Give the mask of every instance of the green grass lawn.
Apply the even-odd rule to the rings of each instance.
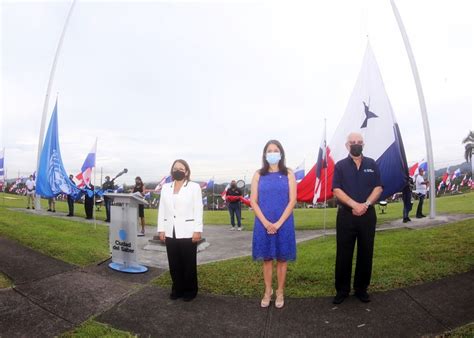
[[[465,194],[437,198],[437,213],[474,213],[474,193],[470,192]],[[315,229],[323,229],[324,225],[324,209],[295,209],[294,213],[296,229],[300,230]],[[399,202],[389,203],[386,213],[382,214],[377,205],[378,224],[401,218],[403,205]],[[204,211],[204,224],[221,225],[230,225],[229,214],[227,210],[211,211]],[[242,212],[242,222],[245,230],[253,230],[254,215],[253,211],[245,209]],[[26,200],[23,196],[16,200],[3,200],[0,196],[0,206],[3,205],[7,207],[26,207]],[[145,209],[145,217],[147,225],[152,226],[156,226],[157,222],[157,209]],[[326,211],[326,228],[335,228],[336,208],[328,208]],[[68,212],[67,202],[58,201],[56,204],[57,211]],[[85,217],[84,206],[76,203],[75,208],[75,215]],[[96,214],[97,219],[101,220],[105,220],[105,209],[101,208]],[[429,213],[429,201],[425,201],[424,210],[425,215]],[[47,208],[47,200],[42,200],[43,208]],[[414,209],[411,213],[413,216],[418,202],[415,200]],[[6,195],[9,197],[15,197],[15,195]]]
[[[76,338],[82,337],[86,338],[95,337],[125,337],[123,338],[137,337],[129,332],[119,330],[112,327],[108,325],[97,322],[93,320],[88,320],[73,330],[65,333],[60,336],[61,338],[78,337]]]
[[[447,332],[440,336],[441,338],[448,337],[467,337],[471,338],[474,337],[474,322],[463,326]]]
[[[371,291],[380,291],[412,285],[441,278],[451,274],[467,271],[474,267],[474,220],[467,220],[436,228],[421,230],[398,230],[379,232],[376,237]],[[336,246],[334,236],[300,243],[297,248],[297,261],[289,264],[287,282],[286,295],[294,297],[310,297],[330,295],[334,293],[334,270]],[[201,290],[208,293],[258,297],[263,293],[263,280],[260,262],[253,262],[250,256],[198,266],[198,272]],[[170,277],[167,272],[154,282],[159,286],[170,287]]]
[[[24,245],[50,256],[57,258],[66,262],[82,266],[101,261],[105,259],[109,256],[108,242],[108,227],[99,225],[95,230],[93,225],[86,223],[17,212],[8,210],[2,207],[0,210],[0,235],[17,241]]]
[[[4,275],[1,272],[0,274],[0,289],[7,288],[11,286],[12,285],[10,280]]]

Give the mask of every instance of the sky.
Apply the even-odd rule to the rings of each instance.
[[[59,57],[48,108],[47,125],[57,97],[62,158],[67,171],[77,174],[94,141],[98,138],[97,175],[114,175],[126,167],[130,172],[120,178],[128,184],[138,175],[145,181],[157,181],[167,174],[174,159],[183,158],[189,162],[193,180],[206,181],[212,177],[219,183],[235,178],[249,180],[260,165],[263,147],[269,139],[278,139],[284,146],[287,156],[287,165],[294,168],[305,159],[306,171],[314,164],[326,119],[328,144],[344,112],[359,72],[367,42],[371,44],[404,141],[409,165],[426,157],[422,120],[415,86],[406,52],[389,0],[281,1],[83,1],[76,3]],[[427,105],[436,168],[463,162],[464,149],[461,140],[473,129],[474,57],[474,1],[396,0],[409,37],[418,67]],[[7,176],[28,175],[35,170],[41,117],[51,65],[71,1],[0,1],[1,81],[0,147],[5,147]]]

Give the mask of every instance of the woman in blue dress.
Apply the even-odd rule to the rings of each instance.
[[[265,292],[261,302],[261,307],[269,307],[273,293],[272,284],[273,260],[277,260],[277,277],[278,285],[276,293],[275,307],[280,308],[284,307],[284,290],[288,261],[296,260],[296,247],[293,212],[296,201],[296,181],[293,172],[285,166],[285,151],[278,140],[269,140],[264,148],[262,158],[262,168],[257,171],[253,178],[251,188],[251,205],[255,214],[252,251],[253,259],[263,261],[263,271],[265,287]]]

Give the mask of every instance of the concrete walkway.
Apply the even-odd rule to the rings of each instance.
[[[146,287],[96,318],[98,321],[109,324],[114,327],[147,337],[171,336],[176,337],[304,337],[326,336],[339,337],[411,337],[440,334],[454,328],[470,323],[474,320],[474,271],[418,286],[373,294],[371,303],[364,304],[352,296],[339,306],[333,306],[330,297],[295,299],[287,299],[284,309],[276,309],[273,305],[266,309],[260,308],[258,299],[205,295],[199,295],[193,302],[173,301],[168,298],[169,291],[153,286]]]
[[[0,290],[0,337],[53,337],[71,329],[93,316],[98,321],[145,337],[178,336],[214,337],[231,336],[235,337],[340,336],[408,336],[435,335],[474,321],[474,270],[417,286],[373,294],[371,303],[363,304],[352,296],[339,306],[332,305],[330,297],[295,299],[287,298],[285,307],[279,311],[272,306],[266,309],[259,308],[259,299],[200,294],[193,302],[171,301],[168,297],[169,291],[148,283],[165,270],[151,268],[150,273],[138,275],[124,274],[108,269],[105,263],[81,269],[34,251],[10,240],[0,237],[0,271],[13,280],[15,287]]]
[[[164,271],[152,267],[147,274],[135,275],[124,274],[112,271],[104,264],[88,267],[83,269],[66,263],[42,254],[8,239],[0,237],[0,271],[14,282],[14,288],[0,289],[0,337],[52,337],[69,330],[91,317],[108,309],[135,292]]]

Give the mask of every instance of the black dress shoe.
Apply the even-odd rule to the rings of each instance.
[[[367,303],[371,301],[370,298],[369,294],[365,291],[357,291],[356,290],[355,295],[361,302]]]
[[[403,223],[407,223],[408,221],[407,217],[406,219],[405,217],[403,220]]]
[[[338,292],[334,298],[333,299],[332,303],[337,305],[342,303],[347,297],[349,295],[342,293]]]
[[[172,292],[169,296],[170,299],[172,300],[176,300],[181,297],[177,294],[173,293]]]
[[[407,219],[407,221],[411,222],[411,220],[408,216]]]
[[[184,296],[183,299],[184,302],[189,302],[195,299],[196,297],[196,295],[193,295],[189,296]]]
[[[424,217],[420,215],[417,215],[416,218],[419,219]]]

